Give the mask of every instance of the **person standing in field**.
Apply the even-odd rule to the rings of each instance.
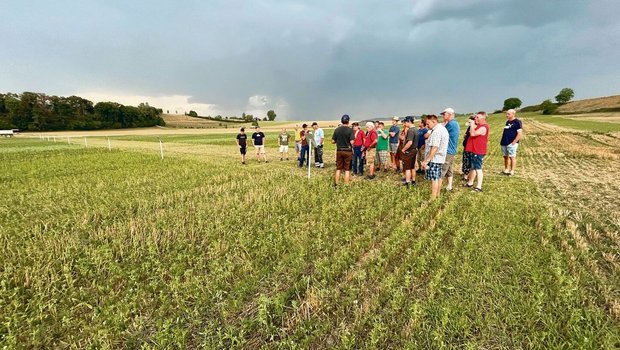
[[[313,121],[312,126],[314,130],[315,158],[315,166],[320,168],[324,168],[323,157],[324,134],[323,129],[319,128],[318,123]]]
[[[375,165],[376,147],[378,139],[378,135],[373,122],[367,122],[366,127],[367,131],[364,140],[364,144],[362,150],[364,152],[369,172],[367,179],[375,179]]]
[[[364,144],[365,134],[360,128],[359,123],[355,122],[351,125],[353,125],[353,130],[355,138],[353,146],[353,160],[352,165],[353,171],[353,175],[363,176],[363,172],[364,168],[362,153],[362,148]]]
[[[282,161],[284,157],[285,154],[286,156],[286,160],[289,160],[289,142],[290,136],[287,132],[285,128],[281,128],[283,129],[278,137],[279,147],[280,157],[280,161]]]
[[[377,132],[378,136],[376,150],[377,153],[376,158],[375,165],[378,170],[383,169],[384,172],[387,172],[390,165],[389,160],[389,132],[384,129],[385,124],[383,122],[379,122]]]
[[[427,123],[428,127],[431,131],[431,135],[427,140],[426,145],[425,158],[421,165],[426,169],[425,178],[431,181],[431,199],[436,199],[440,192],[442,183],[442,168],[446,159],[449,141],[449,135],[447,129],[440,123],[439,123],[436,115],[429,115],[427,118]]]
[[[299,160],[299,166],[301,169],[304,165],[305,161],[309,162],[309,143],[307,137],[309,134],[307,129],[308,125],[304,123],[302,126],[302,130],[300,131],[301,147],[300,155]]]
[[[470,157],[471,166],[466,187],[473,187],[473,191],[482,193],[483,171],[482,172],[484,158],[487,152],[489,133],[489,126],[486,121],[487,113],[480,110],[475,116],[475,118],[472,122],[470,119],[468,127],[470,135],[467,142],[465,150],[471,153],[471,159]],[[476,186],[474,188],[474,180],[477,180]]]
[[[522,122],[516,118],[516,111],[513,109],[509,109],[506,113],[507,120],[503,132],[500,144],[504,160],[504,169],[502,173],[503,175],[512,176],[514,175],[514,171],[516,167],[516,156],[519,142],[523,135]]]
[[[402,131],[403,139],[400,158],[402,162],[402,167],[405,177],[403,184],[407,187],[414,186],[416,185],[415,179],[412,174],[415,167],[415,163],[417,151],[418,139],[419,138],[417,130],[413,124],[413,119],[410,115],[404,118],[404,126]]]
[[[301,138],[300,133],[301,131],[298,124],[296,124],[294,130],[295,147],[297,160],[299,161],[300,157],[301,147]]]
[[[446,157],[442,167],[442,176],[440,177],[447,179],[446,191],[452,191],[453,187],[453,165],[457,150],[458,139],[460,134],[460,127],[455,119],[455,111],[451,108],[446,108],[442,113],[444,125],[449,135],[449,142]]]
[[[268,162],[267,159],[264,143],[265,135],[261,130],[259,126],[255,126],[255,131],[252,135],[253,144],[255,148],[256,152],[257,161],[260,162],[260,157],[262,156],[266,164]]]
[[[332,144],[336,144],[336,168],[334,185],[337,186],[339,183],[342,171],[344,171],[344,178],[345,184],[349,184],[350,180],[350,172],[353,155],[353,145],[355,138],[354,131],[349,126],[350,118],[346,114],[342,116],[341,121],[342,125],[335,129],[332,138]]]
[[[473,154],[465,150],[470,135],[469,126],[469,122],[475,120],[475,115],[471,115],[465,125],[466,129],[463,140],[462,145],[464,149],[462,157],[462,168],[463,180],[465,183],[468,181],[468,177],[471,167],[471,161]]]
[[[426,117],[422,116],[419,123],[418,128],[418,143],[417,147],[418,149],[416,157],[416,174],[423,174],[426,172],[421,168],[421,163],[424,158],[425,152],[425,148],[426,140],[430,135],[430,133],[426,126]]]
[[[239,148],[241,156],[241,160],[242,164],[246,164],[245,161],[247,149],[247,134],[245,134],[245,128],[242,127],[236,137],[236,141],[237,145]]]
[[[399,172],[400,170],[400,166],[398,157],[399,149],[399,137],[400,129],[398,125],[399,121],[398,117],[394,116],[392,119],[392,124],[389,130],[389,143],[390,159],[392,168]]]

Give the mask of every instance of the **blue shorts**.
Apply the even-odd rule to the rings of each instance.
[[[518,146],[519,148],[519,144],[517,143],[513,145],[511,144],[504,146],[505,145],[501,145],[501,149],[504,157],[516,157]]]
[[[470,163],[471,165],[471,169],[476,170],[481,170],[483,165],[484,155],[480,155],[471,153]]]
[[[436,181],[441,179],[442,167],[443,164],[439,163],[428,162],[428,167],[426,170],[425,177],[427,180]]]

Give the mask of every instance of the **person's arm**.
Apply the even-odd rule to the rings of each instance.
[[[513,140],[511,144],[514,145],[522,138],[523,134],[522,126],[520,122],[518,126],[520,128],[517,130],[517,134],[514,140]]]
[[[378,135],[377,133],[377,138],[374,138],[374,141],[372,137],[371,138],[371,143],[369,147],[370,148],[376,147],[376,146],[378,142]]]
[[[485,127],[481,127],[477,129],[475,129],[475,123],[471,122],[473,123],[470,123],[470,129],[469,127],[470,133],[470,137],[484,136],[486,134],[487,128]]]
[[[428,155],[422,162],[422,163],[425,167],[433,158],[437,152],[438,150],[438,146],[431,146],[431,148]]]
[[[419,132],[416,130],[415,129],[413,142],[411,147],[415,149],[419,148],[418,147],[419,141]]]
[[[402,148],[401,150],[403,154],[404,153],[410,148],[413,143],[413,142],[414,141],[410,140],[405,143],[405,144]]]

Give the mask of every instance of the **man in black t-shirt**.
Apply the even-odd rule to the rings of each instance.
[[[256,126],[255,131],[252,135],[253,144],[256,150],[256,153],[257,161],[260,162],[260,156],[262,155],[265,162],[266,163],[267,163],[267,159],[265,151],[264,141],[265,137],[265,134],[261,131],[259,126]]]
[[[236,142],[240,150],[242,164],[245,164],[245,159],[247,147],[247,134],[245,134],[245,128],[242,127],[239,134],[238,134],[236,138]]]
[[[500,143],[504,159],[504,169],[501,174],[509,176],[513,176],[516,165],[516,158],[519,142],[523,134],[522,131],[522,124],[520,120],[515,117],[516,113],[515,109],[509,109],[506,113],[506,117],[507,119]]]
[[[342,125],[335,129],[332,138],[332,144],[336,144],[336,165],[335,180],[334,184],[338,186],[340,179],[341,171],[345,170],[344,178],[345,184],[349,184],[350,176],[351,163],[353,155],[353,151],[352,146],[354,142],[355,136],[352,128],[349,127],[350,117],[346,114],[342,116],[341,121]]]

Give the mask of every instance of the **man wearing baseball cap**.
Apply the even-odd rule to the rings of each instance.
[[[457,152],[458,139],[460,134],[460,127],[455,119],[455,112],[453,108],[446,108],[441,113],[445,127],[449,135],[449,142],[445,161],[442,166],[442,177],[447,179],[446,191],[452,191],[453,175],[453,165],[455,156]]]
[[[413,124],[413,117],[408,116],[403,120],[404,126],[405,137],[403,141],[403,145],[401,151],[402,168],[405,173],[405,181],[404,185],[408,187],[416,185],[414,178],[412,182],[412,174],[415,168],[415,163],[419,136],[416,128]]]
[[[354,131],[349,127],[350,117],[346,114],[341,117],[341,125],[335,129],[332,138],[332,144],[336,144],[336,168],[334,185],[338,185],[340,180],[341,172],[345,171],[344,178],[345,184],[349,184],[350,177],[351,163],[353,155],[353,151],[352,147],[355,139]]]

